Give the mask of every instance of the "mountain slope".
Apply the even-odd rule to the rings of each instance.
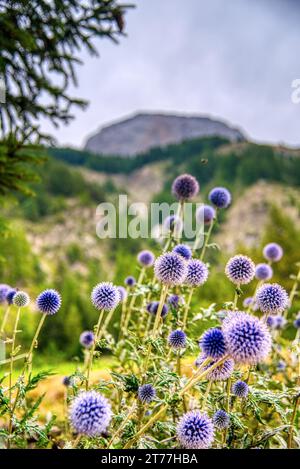
[[[221,121],[212,119],[207,117],[141,113],[113,124],[104,127],[94,135],[88,138],[85,145],[85,150],[98,154],[113,155],[131,156],[145,152],[150,149],[156,147],[162,147],[174,143],[179,143],[185,140],[208,136],[217,136],[224,137],[231,141],[243,141],[245,138],[241,131]]]

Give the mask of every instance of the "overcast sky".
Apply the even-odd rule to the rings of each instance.
[[[99,41],[100,58],[91,58],[83,54],[84,65],[78,69],[79,87],[72,93],[91,101],[87,111],[76,111],[76,119],[68,126],[55,130],[49,128],[60,144],[82,146],[87,136],[93,133],[101,126],[139,111],[161,111],[183,113],[206,114],[221,118],[243,129],[251,139],[268,142],[283,142],[293,145],[300,145],[300,105],[291,103],[292,80],[300,77],[300,53],[299,2],[291,0],[132,0],[138,7],[126,15],[126,28],[128,35],[116,46],[107,40]]]

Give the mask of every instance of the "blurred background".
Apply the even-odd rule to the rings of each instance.
[[[83,329],[91,329],[98,315],[90,303],[90,291],[96,283],[108,279],[122,286],[125,276],[138,274],[134,259],[141,248],[149,247],[157,254],[161,248],[154,240],[102,240],[96,237],[95,213],[97,205],[104,201],[116,202],[119,194],[127,194],[131,202],[173,202],[170,190],[172,181],[179,173],[188,172],[197,177],[201,188],[198,202],[207,200],[208,191],[215,185],[224,185],[233,192],[233,204],[221,217],[213,238],[221,249],[209,251],[211,277],[192,302],[195,310],[214,302],[220,310],[224,302],[232,299],[233,289],[224,276],[224,264],[233,253],[247,253],[256,261],[262,261],[262,245],[273,240],[282,245],[285,253],[283,260],[276,266],[274,279],[290,289],[299,256],[300,234],[299,208],[300,162],[300,106],[292,102],[292,82],[300,76],[297,48],[300,39],[298,2],[284,0],[245,0],[200,2],[196,0],[137,0],[130,6],[121,1],[51,2],[52,10],[37,0],[30,2],[0,2],[0,75],[6,91],[6,102],[0,105],[1,138],[0,143],[0,282],[28,291],[34,297],[44,288],[56,288],[63,296],[61,312],[46,322],[39,345],[48,363],[64,361],[80,355],[78,339]],[[25,341],[30,341],[38,315],[31,307],[21,318]],[[117,333],[118,309],[110,332]],[[47,29],[39,20],[46,17]]]

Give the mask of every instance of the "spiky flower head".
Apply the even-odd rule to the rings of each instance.
[[[249,392],[249,388],[247,384],[243,381],[239,380],[240,381],[235,382],[232,387],[232,392],[236,397],[243,398],[247,397],[247,396]]]
[[[275,315],[277,316],[274,316],[273,315],[275,324],[274,325],[275,329],[279,330],[284,328],[286,325],[287,321],[284,317],[280,315]]]
[[[127,277],[126,277],[124,282],[126,286],[131,287],[135,285],[136,284],[136,280],[133,276],[129,276]]]
[[[86,392],[81,392],[74,400],[70,409],[70,420],[73,427],[78,434],[86,435],[91,437],[98,436],[105,432],[111,420],[112,415],[111,406],[108,400],[98,392],[94,391],[88,391]]]
[[[225,270],[225,273],[228,278],[232,282],[237,285],[246,284],[252,281],[255,275],[255,265],[251,259],[247,256],[241,255],[237,255],[228,260]]]
[[[173,251],[181,256],[185,259],[187,260],[191,259],[192,255],[192,252],[190,247],[184,244],[180,244],[176,246],[175,246],[173,250]]]
[[[257,311],[258,308],[253,297],[248,297],[244,299],[243,303],[243,307],[247,309],[247,308],[251,308],[253,311]]]
[[[275,316],[268,316],[266,319],[266,323],[269,328],[273,329],[275,326]]]
[[[149,313],[155,316],[157,312],[160,303],[158,302],[160,301],[149,302],[146,308]],[[162,309],[161,313],[161,317],[165,317],[167,315],[168,311],[168,306],[165,304],[164,303]]]
[[[247,364],[255,364],[264,360],[270,352],[271,346],[271,337],[268,329],[264,322],[256,317],[241,311],[236,311],[227,315],[222,327],[228,352],[236,363]]]
[[[11,287],[9,285],[5,284],[0,284],[0,304],[4,303],[6,300],[6,298],[7,294]]]
[[[147,404],[151,403],[154,399],[156,395],[156,392],[154,387],[150,384],[145,384],[138,387],[138,396],[141,402],[143,403],[147,403]]]
[[[298,328],[296,329],[300,328],[300,314],[299,312],[296,318],[293,323],[295,328]]]
[[[212,445],[214,438],[214,428],[212,420],[205,414],[197,410],[195,411],[190,411],[184,414],[179,421],[177,427],[177,436],[181,445],[187,449],[203,449],[208,448]]]
[[[17,291],[14,296],[13,299],[13,304],[18,307],[24,307],[28,306],[30,302],[30,298],[28,294],[25,292],[21,291]]]
[[[216,212],[215,211],[214,207],[213,207],[209,205],[202,205],[197,209],[196,214],[196,219],[198,223],[211,224],[211,223],[215,217]]]
[[[227,208],[231,202],[231,195],[229,191],[225,188],[221,187],[216,187],[211,190],[208,197],[211,203],[216,207],[220,209],[223,208]]]
[[[221,329],[217,328],[211,328],[204,332],[199,342],[199,346],[201,347],[203,354],[214,359],[218,359],[224,356],[226,352],[226,347],[224,335]]]
[[[92,302],[96,309],[101,310],[110,311],[116,308],[120,300],[120,295],[118,290],[116,286],[115,286],[110,282],[101,282],[94,287],[91,294],[91,298]]]
[[[82,332],[79,338],[79,341],[82,346],[86,348],[90,348],[93,345],[94,341],[94,333],[91,331],[85,331],[83,332]]]
[[[127,293],[126,289],[122,286],[118,286],[117,288],[119,293],[120,299],[121,304],[122,302],[126,301],[127,297]]]
[[[188,262],[187,271],[186,282],[188,286],[194,287],[203,285],[207,280],[208,278],[208,269],[205,263],[197,259],[192,259]]]
[[[188,174],[182,174],[175,179],[172,185],[172,192],[178,200],[185,201],[190,200],[198,194],[199,190],[199,185],[196,179],[192,175]]]
[[[214,425],[217,429],[222,430],[228,428],[230,424],[230,417],[228,413],[223,410],[217,410],[213,416],[212,420]]]
[[[171,332],[168,337],[168,342],[171,347],[175,349],[179,349],[184,348],[186,347],[187,341],[186,335],[182,330],[178,329]]]
[[[144,267],[150,267],[154,264],[155,258],[154,254],[151,251],[147,250],[143,250],[138,254],[137,259],[140,265],[141,265]]]
[[[271,284],[267,283],[261,286],[257,291],[256,296],[256,302],[259,308],[263,313],[274,314],[282,313],[288,306],[289,301],[287,292],[283,287],[275,283]]]
[[[183,283],[186,277],[187,273],[187,263],[182,257],[177,254],[173,252],[168,252],[163,254],[156,259],[154,267],[154,271],[156,278],[166,285],[171,286],[179,285]]]
[[[273,270],[271,266],[267,264],[263,263],[259,263],[261,264],[257,264],[255,270],[255,277],[259,280],[263,280],[263,281],[272,279],[273,274]]]
[[[10,288],[7,292],[6,296],[6,300],[9,305],[12,305],[13,303],[13,299],[15,295],[17,292],[17,290],[12,288]]]
[[[62,381],[62,384],[66,387],[67,387],[71,386],[72,382],[71,378],[69,376],[65,376]]]
[[[183,226],[182,220],[179,216],[175,215],[171,215],[167,217],[166,217],[163,223],[163,231],[166,232],[171,232],[177,235],[178,235],[182,232]]]
[[[277,262],[281,259],[283,255],[283,251],[282,247],[278,244],[273,242],[266,245],[263,250],[263,256],[269,261],[273,262]]]
[[[170,295],[168,299],[168,304],[173,308],[176,310],[179,308],[180,304],[184,304],[184,300],[182,296],[180,296],[173,294],[174,295]]]
[[[206,378],[210,381],[224,381],[231,377],[234,370],[234,360],[230,358],[226,359],[219,365],[207,373]],[[200,353],[195,362],[195,367],[200,367],[207,358],[204,354]],[[215,359],[216,360],[211,360],[208,364],[203,367],[203,371],[207,370],[213,366],[219,360]]]
[[[48,289],[44,291],[37,297],[36,302],[37,307],[40,312],[47,315],[53,315],[57,313],[61,306],[61,297],[59,293],[55,290],[53,289]]]

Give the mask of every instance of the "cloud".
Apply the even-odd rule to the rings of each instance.
[[[79,88],[73,91],[91,102],[86,112],[76,111],[76,119],[68,126],[53,132],[61,144],[81,145],[86,137],[102,125],[137,111],[173,111],[185,113],[208,114],[225,119],[243,128],[251,138],[261,141],[284,142],[295,145],[300,143],[300,107],[291,102],[291,84],[293,79],[300,78],[297,44],[300,38],[299,21],[300,5],[291,0],[273,0],[271,9],[269,0],[236,0],[229,2],[222,0],[211,0],[207,3],[196,0],[136,0],[137,8],[127,14],[127,26],[128,38],[122,38],[118,47],[106,40],[99,41],[100,59],[90,58],[85,52],[82,58],[86,64],[78,70]]]

